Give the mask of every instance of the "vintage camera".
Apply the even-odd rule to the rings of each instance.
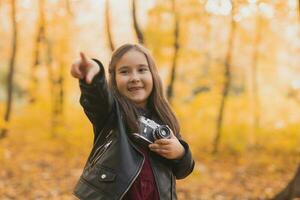
[[[138,120],[139,120],[139,133],[134,133],[133,135],[136,140],[141,143],[145,145],[148,145],[154,143],[154,141],[158,139],[169,138],[171,137],[171,132],[170,128],[166,125],[160,125],[158,124],[154,121],[143,116],[140,116]]]

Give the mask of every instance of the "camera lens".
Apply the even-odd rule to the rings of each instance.
[[[169,138],[171,133],[170,134],[170,130],[166,125],[163,125],[159,126],[159,127],[155,129],[154,134],[154,138],[156,139]]]

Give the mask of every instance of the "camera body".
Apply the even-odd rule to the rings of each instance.
[[[141,116],[138,118],[139,124],[139,133],[134,133],[133,136],[135,139],[136,140],[144,145],[148,145],[153,143],[158,139],[170,138],[171,136],[171,132],[170,128],[166,125],[160,125],[158,124],[154,121],[143,116]]]

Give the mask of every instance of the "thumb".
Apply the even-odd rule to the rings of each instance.
[[[177,138],[171,128],[169,128],[170,132],[170,138]]]
[[[91,83],[95,75],[95,72],[93,70],[89,70],[86,76],[86,81],[88,84],[92,84]]]

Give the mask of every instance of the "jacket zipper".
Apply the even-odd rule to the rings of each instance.
[[[97,156],[98,152],[102,149],[105,144],[102,144],[102,145],[98,147],[95,151],[93,155],[90,159],[90,162],[94,162],[93,161]]]
[[[143,158],[141,166],[140,166],[138,171],[132,181],[127,188],[122,194],[120,198],[120,200],[122,200],[122,199],[124,196],[128,191],[131,187],[134,182],[140,173],[143,165],[144,163],[144,159],[145,161],[144,155]],[[143,155],[135,146],[134,147],[137,151]]]
[[[153,162],[151,157],[149,154],[151,168],[154,176],[155,181],[156,185],[155,183],[156,187],[157,191],[158,191],[159,197],[161,197],[159,188],[158,187],[157,175],[156,174],[155,169],[152,164],[152,162]]]
[[[94,157],[97,157],[98,152],[103,148],[103,146],[107,144],[108,143],[103,143],[105,144],[100,145],[94,152],[90,159],[89,160],[90,162],[94,162],[92,161],[96,158]],[[112,129],[107,135],[105,138],[107,140],[112,134]]]
[[[104,145],[104,148],[102,152],[97,156],[95,158],[92,162],[91,165],[92,168],[97,162],[104,154],[107,150],[111,144],[112,142],[112,140],[109,141],[109,142]]]
[[[173,175],[171,173],[171,200],[173,199]]]

